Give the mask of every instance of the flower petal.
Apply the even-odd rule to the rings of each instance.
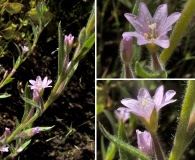
[[[152,21],[152,17],[150,13],[146,4],[142,2],[140,2],[139,5],[139,18],[144,20],[146,24],[148,20],[150,23]]]
[[[168,48],[170,46],[170,42],[168,38],[167,40],[160,39],[156,38],[158,39],[155,39],[154,43],[163,48]]]
[[[138,45],[144,45],[152,42],[150,41],[148,41],[145,37],[140,34],[136,32],[124,32],[122,36],[124,37],[129,36],[129,37],[132,36],[137,38],[137,41]]]
[[[173,13],[167,18],[166,23],[159,28],[160,35],[161,34],[165,34],[173,28],[171,26],[180,18],[181,14],[182,13],[176,12],[175,12]]]
[[[126,99],[122,99],[121,102],[122,104],[131,109],[132,108],[134,108],[139,102],[137,100],[129,98],[124,98]]]
[[[151,99],[151,97],[149,92],[146,88],[142,88],[139,90],[138,97],[137,95],[138,101],[139,101],[143,99]]]
[[[119,111],[130,112],[130,109],[125,107],[120,107],[116,110]]]
[[[153,17],[154,22],[152,22],[157,24],[157,28],[164,24],[167,18],[168,11],[167,10],[167,4],[163,4],[159,6],[156,11]]]
[[[162,85],[156,89],[155,94],[153,98],[156,105],[156,107],[160,105],[162,103],[164,91],[164,86]]]
[[[140,20],[140,18],[134,15],[129,13],[125,13],[124,15],[126,18],[133,26],[138,33],[145,33],[146,31],[146,24],[142,23]]]
[[[173,99],[173,96],[177,93],[173,90],[168,90],[165,94],[163,101],[165,102],[171,99],[172,97]]]

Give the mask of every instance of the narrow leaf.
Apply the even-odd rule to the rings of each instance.
[[[4,86],[14,80],[14,78],[6,78],[3,84]]]
[[[25,101],[24,108],[24,112],[21,122],[23,122],[26,118],[27,117],[31,107],[31,105]],[[28,81],[25,86],[24,94],[24,98],[25,97],[29,99],[30,99],[30,90],[28,85]]]
[[[63,36],[61,26],[61,21],[58,26],[58,75],[60,75],[62,73],[64,60],[65,59],[64,44]]]
[[[103,126],[99,123],[99,127],[101,131],[105,136],[107,138],[111,141],[117,145],[117,147],[121,148],[130,153],[138,158],[142,159],[143,160],[150,160],[150,158],[145,155],[138,149],[130,145],[128,144],[130,143],[126,143],[118,138],[112,135],[108,132],[107,132]]]
[[[0,94],[0,99],[6,98],[11,96],[11,94],[6,93],[1,95]]]
[[[77,52],[73,58],[74,61],[78,61],[84,57],[86,55],[93,45],[95,41],[95,33],[93,33],[90,37],[83,45],[80,51],[78,53]]]
[[[21,97],[24,101],[32,106],[37,107],[35,108],[40,108],[40,106],[34,101],[28,98],[21,96]]]
[[[128,142],[128,139],[125,132],[124,126],[124,122],[122,121],[119,122],[118,133],[118,138],[119,138],[125,142]],[[119,148],[119,152],[120,160],[124,160],[131,159],[132,158],[130,154],[126,151],[121,148]]]
[[[51,129],[56,126],[54,124],[53,126],[47,127],[39,127],[40,131],[46,131]],[[32,127],[34,128],[30,128],[23,131],[21,132],[28,133],[32,130],[36,128],[37,127]]]
[[[30,144],[31,140],[31,139],[27,141],[21,146],[22,150],[23,150]]]

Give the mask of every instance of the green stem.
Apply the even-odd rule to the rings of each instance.
[[[38,41],[40,35],[43,29],[41,26],[40,26],[37,34],[33,42],[33,44],[31,48],[30,49],[30,50],[26,56],[24,57],[20,56],[22,57],[18,57],[17,61],[14,66],[12,70],[9,74],[0,85],[0,88],[4,87],[7,83],[8,84],[6,81],[11,78],[14,74],[15,72],[22,63],[31,55],[35,48]]]
[[[123,77],[128,78],[134,78],[132,71],[130,67],[130,64],[128,63],[123,62],[125,63],[123,69],[124,67],[125,72],[125,76]]]
[[[185,34],[189,29],[188,30],[189,25],[188,27],[190,21],[194,15],[195,11],[195,0],[188,0],[183,10],[180,18],[175,26],[170,38],[170,47],[166,49],[164,49],[160,56],[160,61],[165,65],[169,59],[171,55],[176,47],[180,42],[180,41]]]
[[[151,53],[152,59],[152,64],[151,65],[153,66],[151,66],[154,71],[162,71],[162,68],[158,58],[157,53]]]
[[[6,142],[6,143],[10,143],[21,130],[31,124],[39,117],[39,113],[38,108],[34,116],[27,122],[23,124],[23,123],[18,126],[7,139]]]
[[[195,89],[195,81],[193,80],[189,80],[191,81],[188,81],[187,87],[184,100],[182,106],[182,108],[179,123],[177,128],[176,133],[172,150],[170,156],[169,160],[179,160],[181,157],[186,148],[190,142],[191,140],[191,136],[188,134],[187,129],[189,120],[191,113],[195,100],[194,101]]]
[[[160,145],[157,135],[155,133],[151,133],[152,138],[154,147],[157,160],[165,160],[164,154]]]

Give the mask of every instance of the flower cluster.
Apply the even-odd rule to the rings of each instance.
[[[167,35],[168,31],[172,30],[172,26],[180,17],[181,13],[177,12],[172,13],[169,17],[168,15],[167,6],[167,4],[163,4],[159,6],[154,14],[154,16],[152,17],[145,3],[141,2],[139,5],[139,12],[138,16],[136,16],[130,13],[125,13],[125,16],[128,21],[132,24],[135,29],[135,32],[125,32],[123,33],[123,37],[136,37],[138,45],[143,45],[148,44],[157,45],[163,48],[168,48],[170,44],[169,39]]]

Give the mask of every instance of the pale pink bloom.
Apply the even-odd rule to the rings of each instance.
[[[72,46],[74,40],[74,36],[72,36],[72,34],[67,35],[69,36],[65,35],[64,38],[64,40],[65,44],[69,44],[67,45]]]
[[[136,131],[137,137],[137,141],[138,147],[140,150],[140,151],[149,156],[152,156],[153,152],[152,138],[150,133],[146,131],[142,132],[137,129]]]
[[[138,45],[153,44],[155,44],[163,48],[168,48],[170,44],[169,38],[167,36],[168,31],[172,30],[172,26],[180,17],[181,13],[177,12],[172,13],[169,17],[168,14],[167,4],[163,4],[158,7],[153,17],[151,15],[145,3],[141,2],[139,5],[139,12],[138,16],[136,16],[130,13],[125,13],[125,16],[128,21],[132,24],[135,29],[135,32],[125,32],[124,31],[123,36],[127,37],[132,36],[136,37]]]
[[[6,138],[10,136],[10,129],[6,127],[5,130],[5,132],[4,133]]]
[[[28,52],[29,50],[30,49],[26,46],[23,46],[21,47],[23,52]]]
[[[119,111],[115,110],[114,112],[118,120],[121,121],[126,122],[130,117],[130,113],[122,111]]]
[[[6,145],[2,145],[4,146],[0,147],[0,152],[9,152],[9,147],[6,147]]]
[[[52,80],[48,80],[48,77],[45,77],[43,80],[43,82],[40,76],[37,76],[36,81],[34,80],[30,80],[28,81],[32,84],[30,85],[29,85],[32,90],[35,90],[39,92],[43,90],[44,88],[53,87],[48,85],[52,82]]]
[[[32,134],[36,134],[39,133],[40,129],[39,127],[36,127],[32,129],[31,132]]]
[[[156,89],[155,96],[154,94],[153,99],[150,94],[146,88],[141,88],[139,91],[137,98],[137,101],[136,99],[126,98],[121,100],[121,103],[128,108],[121,107],[117,110],[128,112],[130,112],[138,116],[143,118],[149,122],[150,122],[150,120],[151,114],[154,108],[155,108],[157,112],[163,107],[168,104],[171,103],[175,102],[176,100],[171,98],[177,93],[173,90],[168,90],[164,95],[164,86],[162,85]]]

